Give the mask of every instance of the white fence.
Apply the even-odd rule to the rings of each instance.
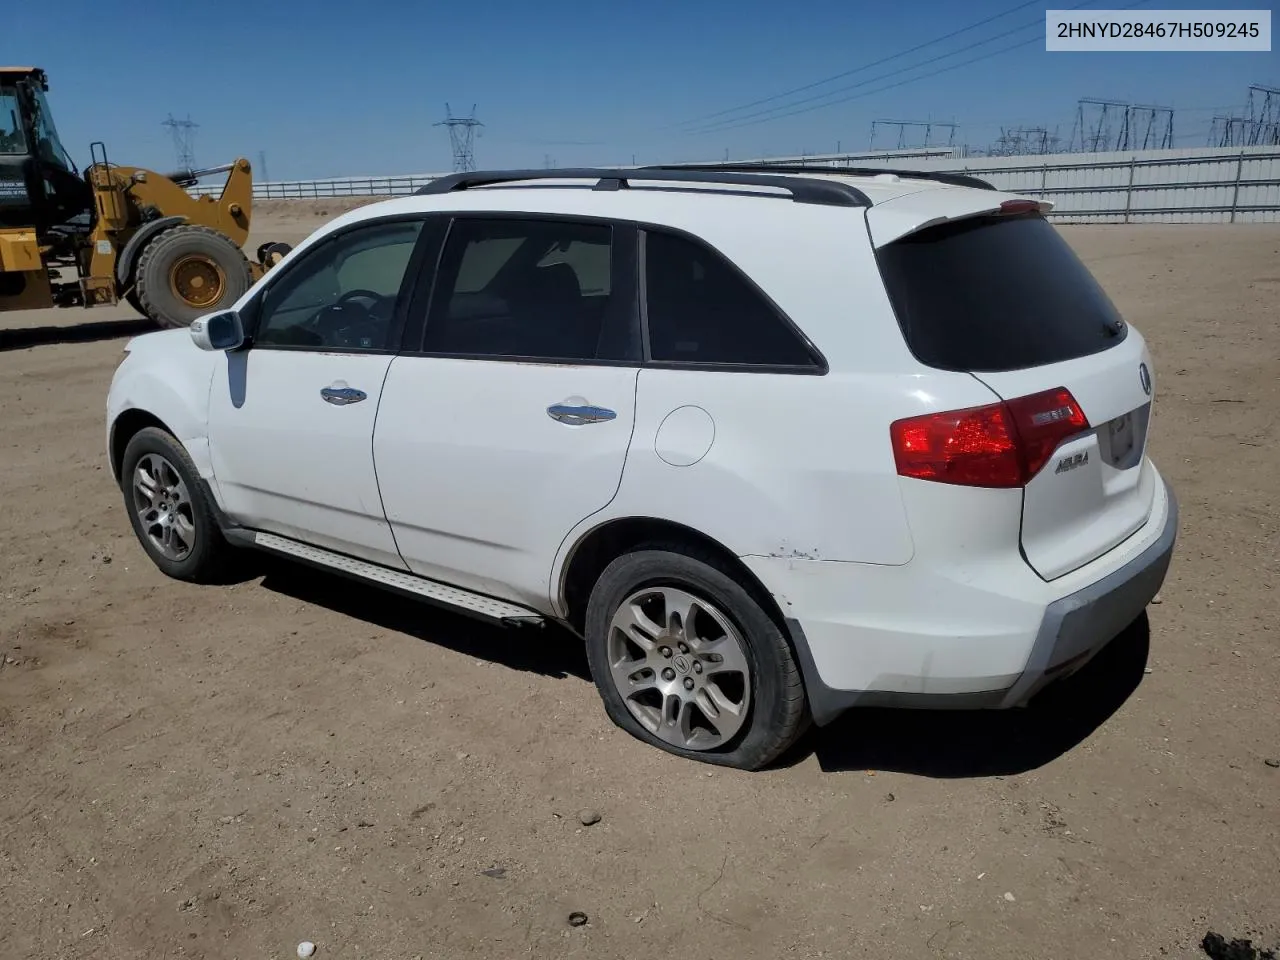
[[[1055,204],[1053,216],[1065,222],[1280,222],[1280,150],[1275,147],[1249,147],[1007,157],[942,157],[919,158],[904,162],[864,155],[854,159],[837,156],[771,159],[759,163],[791,165],[804,163],[866,167],[898,167],[924,171],[965,173],[985,179],[998,189],[1049,200]]]
[[[927,171],[965,173],[981,177],[999,189],[1049,200],[1056,204],[1052,215],[1063,222],[1280,222],[1280,149],[1271,146],[1228,149],[1211,148],[1133,152],[1006,157],[965,157],[960,150],[937,149],[774,158],[734,163],[785,165],[813,164],[871,168],[890,167]],[[421,174],[385,177],[358,177],[254,184],[256,199],[296,199],[359,196],[407,195],[444,174]],[[194,188],[201,193],[217,193],[220,185]]]
[[[372,177],[342,178],[321,180],[254,183],[254,199],[303,199],[360,196],[390,196],[407,195],[445,174],[419,174],[415,175]],[[218,193],[220,186],[206,187],[202,186],[195,189],[200,193]]]

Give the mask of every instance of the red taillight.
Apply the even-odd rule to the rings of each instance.
[[[1089,423],[1078,403],[1066,388],[1061,387],[1042,393],[1007,401],[1006,405],[1012,412],[1026,463],[1026,480],[1031,479],[1042,469],[1057,448],[1066,440],[1089,428]]]
[[[999,207],[1001,214],[1010,215],[1018,215],[1036,212],[1040,212],[1040,206],[1039,201],[1019,199],[1003,201]]]
[[[890,426],[897,471],[902,476],[968,486],[1004,488],[1021,487],[1037,474],[1062,442],[1089,427],[1087,419],[1067,388],[1058,388],[1038,394],[985,406],[933,414],[897,421]]]

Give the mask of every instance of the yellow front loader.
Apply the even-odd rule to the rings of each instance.
[[[246,158],[220,167],[166,174],[111,164],[101,141],[91,145],[91,165],[80,175],[58,138],[45,96],[49,86],[44,71],[34,67],[0,67],[0,311],[116,303],[122,299],[162,327],[185,326],[197,317],[230,305],[290,249],[282,243],[262,244],[252,263],[241,250],[248,237],[252,202],[252,171]],[[227,173],[222,195],[193,197],[188,191],[201,177]]]

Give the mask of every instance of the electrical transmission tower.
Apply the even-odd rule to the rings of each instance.
[[[1154,149],[1172,149],[1174,144],[1173,125],[1174,110],[1170,108],[1134,105],[1128,108],[1127,122],[1125,126],[1126,138],[1117,148],[1122,150],[1131,149],[1143,150]]]
[[[1056,127],[1052,133],[1045,127],[1018,127],[1001,129],[1001,135],[987,151],[990,156],[1046,155],[1057,152],[1060,139]]]
[[[178,171],[188,171],[196,169],[193,144],[194,138],[194,131],[199,126],[188,117],[184,120],[177,120],[170,114],[162,124],[170,129],[177,159]]]
[[[475,105],[470,116],[463,118],[454,117],[448,104],[446,104],[446,119],[434,125],[448,127],[453,157],[453,171],[458,172],[475,171],[474,144],[478,129],[484,125],[475,118]]]
[[[1280,89],[1255,84],[1249,86],[1247,103],[1244,116],[1215,116],[1212,120],[1207,142],[1208,146],[1223,148],[1251,146],[1280,146]]]
[[[1120,145],[1129,141],[1129,104],[1123,102],[1086,98],[1078,100],[1077,112],[1069,148],[1070,152],[1102,152],[1125,149]],[[1120,128],[1117,133],[1116,126],[1117,122]]]
[[[869,149],[874,150],[877,127],[897,128],[896,146],[882,149],[912,149],[918,146],[922,147],[943,146],[943,143],[933,143],[935,129],[946,130],[948,135],[945,146],[953,147],[958,124],[953,122],[874,120],[872,124]],[[913,129],[924,128],[924,144],[909,144],[907,133],[909,128]]]
[[[1230,116],[1217,116],[1212,119],[1207,145],[1214,147],[1231,147],[1247,145],[1248,133],[1248,123],[1247,118]]]
[[[1247,146],[1271,146],[1280,145],[1280,88],[1268,87],[1255,84],[1250,85],[1246,113],[1246,136]]]

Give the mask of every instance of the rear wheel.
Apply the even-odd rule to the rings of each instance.
[[[681,757],[745,769],[758,769],[776,759],[805,731],[809,719],[800,671],[780,627],[748,590],[716,557],[676,547],[640,550],[620,557],[606,568],[592,590],[584,629],[591,670],[611,720],[637,738]]]
[[[179,327],[188,325],[197,317],[231,306],[250,286],[251,276],[248,262],[242,251],[225,236],[210,228],[188,224],[167,229],[147,244],[138,260],[135,292],[142,312],[164,326]]]

